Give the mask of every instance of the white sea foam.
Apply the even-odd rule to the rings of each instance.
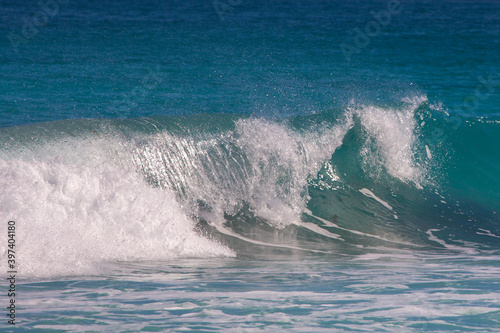
[[[0,213],[17,222],[19,252],[23,259],[19,261],[19,271],[28,276],[94,273],[98,264],[106,261],[166,259],[185,257],[233,256],[234,252],[218,243],[207,239],[193,231],[195,220],[203,219],[219,227],[224,223],[224,213],[235,214],[246,202],[254,214],[278,228],[292,224],[300,225],[331,238],[340,237],[312,224],[303,223],[300,217],[309,198],[307,190],[308,182],[330,158],[354,124],[352,116],[356,114],[369,135],[377,144],[380,162],[390,174],[404,181],[419,183],[423,170],[414,162],[413,153],[415,124],[412,107],[402,113],[369,106],[346,112],[344,119],[334,125],[321,125],[310,131],[296,132],[284,123],[252,118],[237,121],[234,130],[212,134],[174,134],[163,131],[148,135],[135,133],[132,139],[107,133],[96,133],[85,136],[49,138],[0,152],[0,182],[3,190],[0,195]],[[388,203],[377,200],[387,208],[392,209]],[[376,235],[369,236],[389,241]]]
[[[78,163],[65,163],[63,158],[48,158],[44,160],[0,159],[0,211],[5,218],[16,221],[16,251],[18,255],[17,268],[22,276],[39,276],[98,273],[98,264],[107,261],[140,260],[164,260],[182,257],[234,256],[233,252],[224,246],[200,236],[193,231],[194,223],[180,207],[171,191],[158,189],[147,185],[136,171],[101,159],[99,164],[89,165]],[[6,260],[2,260],[2,269],[5,269]],[[59,147],[62,154],[67,148]],[[5,243],[0,250],[5,253]],[[70,156],[73,151],[67,151]]]
[[[497,263],[476,262],[473,257],[448,258],[434,254],[420,257],[382,258],[376,262],[316,261],[311,260],[248,262],[228,260],[183,260],[172,265],[135,263],[128,268],[124,267],[118,276],[86,279],[84,283],[78,281],[58,281],[59,288],[51,288],[54,282],[36,284],[36,288],[27,288],[21,295],[25,318],[23,324],[51,330],[70,329],[76,331],[92,330],[103,333],[111,330],[136,331],[154,328],[167,331],[194,330],[204,327],[216,331],[260,331],[264,322],[268,331],[333,332],[353,331],[416,332],[452,328],[456,331],[479,331],[496,332],[495,315],[499,312],[498,299],[500,295],[494,287],[499,271]],[[68,315],[61,320],[61,312]],[[493,323],[486,327],[485,322]]]
[[[493,234],[490,230],[482,229],[483,228],[479,228],[477,229],[481,231],[482,232],[476,232],[476,234],[481,235],[490,236],[496,238],[500,238],[500,236],[498,235]]]
[[[337,147],[341,145],[343,137],[352,124],[348,122],[343,123],[333,128],[326,128],[314,133],[299,134],[280,124],[256,119],[242,121],[237,124],[238,142],[247,155],[251,163],[252,175],[249,182],[251,203],[259,215],[271,221],[275,221],[277,225],[287,225],[294,222],[300,221],[300,215],[308,198],[306,189],[308,178],[315,175],[323,164],[329,159]]]
[[[233,251],[196,233],[192,216],[204,219],[220,227],[224,221],[223,214],[237,210],[243,201],[247,202],[256,214],[278,227],[300,222],[300,214],[307,201],[307,182],[340,144],[349,127],[347,123],[315,133],[296,134],[284,124],[256,119],[238,121],[234,131],[201,137],[176,135],[163,132],[152,135],[139,135],[128,141],[117,135],[98,133],[94,135],[48,139],[12,150],[0,152],[0,184],[3,190],[0,195],[0,213],[17,222],[17,245],[21,258],[18,269],[24,276],[40,276],[96,273],[100,263],[111,261],[149,260],[165,260],[184,257],[234,256]],[[325,231],[331,238],[337,236]],[[200,201],[206,203],[198,208]]]
[[[477,254],[478,252],[477,250],[469,246],[470,247],[461,246],[453,244],[450,244],[434,235],[434,232],[442,231],[439,229],[428,229],[427,232],[429,240],[436,242],[440,244],[447,249],[454,251],[456,251],[469,254]],[[473,243],[468,242],[470,243],[465,245],[472,245]]]
[[[163,133],[147,137],[146,144],[138,146],[134,153],[135,162],[145,175],[161,186],[175,191],[184,206],[189,206],[209,222],[219,224],[224,221],[222,214],[235,212],[245,202],[250,205],[255,214],[279,228],[300,221],[300,215],[307,201],[307,190],[308,178],[315,175],[324,162],[328,161],[351,125],[348,120],[335,127],[321,129],[313,133],[309,132],[301,134],[293,131],[285,124],[259,119],[245,119],[237,122],[235,129],[224,134],[208,134],[196,136],[174,136]],[[198,208],[200,200],[206,207]]]
[[[313,214],[309,209],[305,209],[304,212],[311,216],[320,221],[327,227],[332,227],[341,230],[346,231],[353,234],[364,236],[381,240],[387,242],[404,245],[414,246],[416,247],[420,247],[420,245],[415,244],[407,242],[392,240],[382,237],[378,235],[366,233],[359,231],[346,228],[340,226]]]
[[[217,230],[223,234],[225,234],[239,239],[252,244],[264,246],[268,247],[283,248],[310,252],[321,253],[328,253],[327,251],[323,251],[310,249],[302,248],[296,246],[284,244],[277,244],[260,241],[251,239],[240,235],[222,226],[218,225],[216,225]],[[329,232],[325,232],[326,235]],[[331,236],[329,236],[333,238],[335,237]]]
[[[365,188],[362,189],[358,191],[360,192],[366,196],[371,198],[375,200],[385,207],[390,210],[393,210],[392,206],[391,206],[385,201],[376,196],[374,193],[369,190]]]
[[[359,117],[361,124],[368,134],[365,144],[361,153],[365,162],[365,171],[372,174],[375,178],[380,172],[382,167],[392,176],[399,179],[404,182],[413,182],[417,187],[421,187],[425,181],[425,169],[416,162],[416,146],[418,142],[417,127],[417,122],[415,118],[415,111],[420,104],[427,99],[424,95],[410,99],[403,100],[408,104],[405,108],[394,109],[387,107],[383,108],[374,106],[351,106],[350,111],[353,115]]]

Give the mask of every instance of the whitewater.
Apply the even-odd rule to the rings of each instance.
[[[279,121],[236,115],[212,115],[111,120],[70,120],[0,130],[3,143],[0,168],[3,189],[0,207],[8,219],[17,221],[17,247],[21,249],[17,271],[24,281],[21,300],[27,316],[23,324],[38,330],[104,330],[107,325],[125,330],[190,330],[200,325],[209,330],[233,330],[235,324],[243,330],[304,330],[313,327],[315,331],[347,330],[445,330],[457,327],[478,329],[481,322],[495,323],[497,294],[481,291],[495,285],[498,268],[498,233],[494,230],[495,212],[474,226],[472,233],[463,233],[461,221],[475,219],[463,210],[454,219],[461,205],[449,206],[445,191],[438,186],[439,174],[433,171],[435,152],[420,141],[426,118],[433,115],[426,96],[415,96],[389,108],[351,104],[337,120],[323,114]],[[476,286],[466,277],[470,274],[484,282]],[[477,322],[457,326],[456,320],[472,320]],[[464,273],[462,266],[473,267],[474,273]],[[70,325],[59,321],[70,315]],[[50,319],[44,323],[37,321],[48,314]],[[105,304],[115,304],[111,312]]]

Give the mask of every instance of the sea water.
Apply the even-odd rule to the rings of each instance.
[[[114,332],[164,331],[225,332],[268,331],[361,332],[497,332],[500,328],[500,149],[500,3],[492,1],[227,1],[11,1],[5,1],[1,6],[0,151],[0,211],[2,218],[2,331],[78,332],[89,331]]]

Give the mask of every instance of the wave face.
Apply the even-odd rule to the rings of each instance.
[[[458,162],[465,171],[475,164],[459,153],[451,155],[464,133],[498,130],[499,123],[482,119],[451,118],[439,107],[430,105],[425,96],[416,96],[391,105],[361,105],[353,103],[347,108],[277,121],[269,119],[230,115],[143,118],[120,120],[71,120],[1,129],[0,135],[3,146],[0,152],[0,212],[18,224],[18,246],[23,256],[18,268],[24,276],[41,276],[97,273],[105,262],[231,256],[346,255],[385,251],[464,251],[469,253],[497,250],[500,243],[499,196],[492,187],[499,182],[496,156],[487,156],[483,167],[477,168],[479,176],[476,200],[465,197],[468,177],[455,169]]]

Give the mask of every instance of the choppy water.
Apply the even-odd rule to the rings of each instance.
[[[174,263],[129,263],[113,267],[114,273],[98,278],[77,278],[55,279],[49,282],[32,282],[24,285],[24,295],[21,300],[25,305],[23,327],[43,329],[53,332],[58,330],[89,331],[258,331],[312,331],[316,332],[357,331],[407,332],[412,331],[470,331],[495,332],[498,325],[498,258],[427,254],[392,253],[383,255],[366,255],[347,260],[338,258],[318,260],[308,259],[281,261],[256,261],[229,259],[181,260]]]

